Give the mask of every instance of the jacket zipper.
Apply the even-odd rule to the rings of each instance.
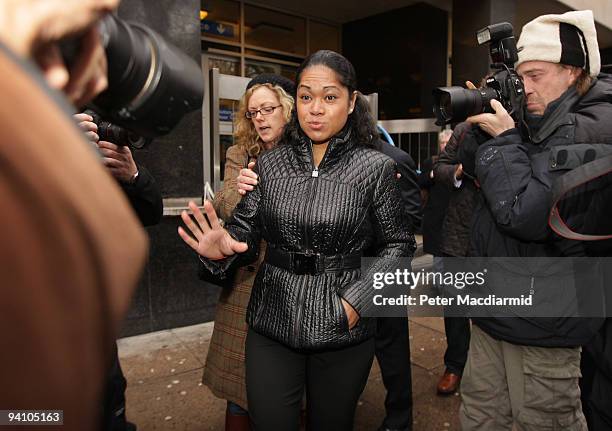
[[[310,141],[310,145],[311,165],[312,169],[311,176],[312,180],[309,182],[308,205],[308,210],[304,212],[303,224],[304,228],[304,243],[306,247],[306,254],[310,254],[312,251],[310,248],[310,242],[308,232],[308,226],[307,221],[312,221],[313,217],[312,216],[314,197],[316,195],[318,182],[316,180],[319,174],[319,168],[323,163],[327,155],[332,142],[329,143],[318,167],[314,163],[314,156],[312,139]],[[306,277],[304,281],[300,287],[300,291],[298,292],[297,305],[298,308],[294,326],[294,333],[297,341],[303,312],[303,300],[306,282]]]
[[[330,146],[332,145],[332,142],[329,143],[318,167],[314,163],[314,159],[313,144],[311,139],[310,142],[311,168],[312,167],[311,177],[313,180],[309,182],[310,189],[309,190],[309,204],[308,211],[305,211],[303,223],[304,227],[304,241],[307,248],[307,252],[310,251],[310,242],[308,232],[307,215],[309,218],[312,222],[312,214],[314,198],[317,190],[317,183],[316,179],[319,175],[319,169],[323,164],[328,154]],[[312,189],[314,183],[314,193]]]

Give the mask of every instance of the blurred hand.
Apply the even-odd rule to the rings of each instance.
[[[32,59],[38,64],[50,85],[59,90],[65,91],[68,97],[76,106],[80,106],[91,99],[106,87],[106,59],[95,25],[104,15],[117,8],[120,0],[1,0],[0,5],[0,39],[19,55]],[[60,52],[58,42],[64,39],[78,36],[82,38],[82,48],[71,70],[67,69]]]
[[[352,329],[357,323],[359,319],[359,315],[351,305],[346,301],[342,298],[341,297],[341,302],[344,308],[347,317],[349,330],[350,329]]]
[[[103,163],[110,171],[114,178],[123,183],[130,183],[133,179],[138,170],[129,147],[125,146],[119,146],[107,141],[99,141],[97,144],[103,157]]]
[[[102,45],[97,27],[90,29],[81,39],[82,46],[79,54],[69,71],[69,79],[66,85],[62,89],[74,105],[78,108],[83,106],[88,102],[92,100],[108,86],[106,53]]]
[[[97,133],[98,129],[97,125],[93,121],[93,117],[87,114],[83,113],[73,114],[73,119],[77,122],[77,126],[83,131],[87,139],[93,144],[97,144],[99,140],[99,136]]]
[[[182,227],[178,227],[178,233],[186,244],[188,245],[201,256],[213,260],[223,259],[236,253],[242,253],[248,250],[248,246],[246,243],[235,241],[226,230],[221,227],[219,220],[213,207],[209,200],[204,202],[204,209],[207,217],[210,222],[210,225],[200,210],[194,202],[190,201],[188,205],[195,219],[195,223],[186,211],[182,211],[181,218],[193,236],[190,236]]]
[[[257,179],[258,177],[256,173],[252,170],[255,166],[255,162],[249,162],[247,168],[240,169],[240,174],[237,178],[237,186],[239,194],[244,195],[248,192],[253,190],[258,183]]]

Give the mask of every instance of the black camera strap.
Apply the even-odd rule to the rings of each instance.
[[[558,204],[567,194],[576,188],[593,180],[612,173],[612,154],[595,160],[580,166],[563,175],[554,183],[552,191],[553,195],[553,204],[549,216],[549,225],[555,233],[565,238],[580,241],[591,241],[612,239],[612,234],[606,235],[595,235],[581,234],[574,231],[568,226],[559,214]]]

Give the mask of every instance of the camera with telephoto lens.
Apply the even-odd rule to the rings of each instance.
[[[99,114],[92,110],[88,109],[83,112],[89,115],[93,118],[93,122],[97,125],[97,133],[101,141],[107,141],[119,146],[128,146],[135,149],[141,149],[150,144],[153,139],[144,137],[131,130],[124,128],[103,119]]]
[[[437,119],[436,124],[440,126],[453,122],[461,122],[470,116],[482,113],[493,113],[490,103],[493,99],[498,100],[516,121],[521,114],[524,101],[524,89],[522,81],[514,69],[514,65],[518,60],[518,53],[511,23],[503,22],[485,27],[477,32],[478,45],[489,44],[492,63],[490,68],[496,71],[493,75],[486,79],[485,85],[478,89],[467,89],[458,86],[448,87],[440,87],[433,90],[434,104],[434,113]]]
[[[169,133],[186,113],[201,109],[204,94],[202,73],[199,64],[147,26],[134,22],[126,22],[110,13],[100,21],[99,28],[102,43],[106,53],[108,69],[108,88],[86,106],[114,125],[121,126],[142,137],[152,138]],[[73,64],[81,48],[81,38],[77,37],[62,41],[60,48],[66,64]],[[110,132],[113,138],[117,131],[121,137],[121,142],[126,142],[124,134],[117,129],[102,124],[102,129]]]

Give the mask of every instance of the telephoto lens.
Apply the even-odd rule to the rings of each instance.
[[[454,122],[464,121],[467,117],[486,112],[493,112],[489,102],[494,99],[500,100],[500,96],[497,90],[492,88],[486,87],[472,90],[457,86],[451,87],[441,87],[433,89],[434,105],[434,113],[436,117],[436,125],[441,126]]]
[[[203,97],[203,76],[199,64],[183,52],[166,41],[158,34],[142,24],[124,21],[113,15],[108,15],[101,22],[100,31],[108,62],[108,88],[92,102],[91,107],[103,117],[142,136],[150,138],[166,134],[172,130],[185,114],[201,108]]]
[[[434,104],[434,113],[436,117],[436,124],[440,126],[454,122],[460,122],[473,115],[493,112],[490,103],[493,99],[498,100],[511,115],[515,114],[520,116],[524,101],[524,90],[521,79],[512,67],[518,59],[518,54],[511,24],[506,22],[486,26],[477,32],[477,39],[479,44],[489,44],[490,57],[493,62],[490,67],[496,71],[488,77],[485,84],[481,88],[472,90],[459,87],[440,87],[433,90]]]

